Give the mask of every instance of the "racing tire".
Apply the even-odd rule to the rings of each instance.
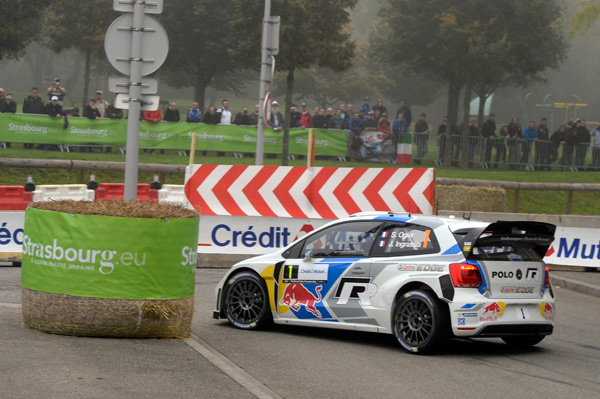
[[[230,277],[225,286],[224,299],[224,307],[226,316],[230,323],[236,327],[242,329],[259,329],[264,327],[272,322],[272,316],[270,310],[268,291],[264,280],[254,273],[248,272],[241,272]]]
[[[505,336],[500,338],[507,344],[511,346],[518,347],[530,347],[535,345],[541,342],[546,336],[532,337],[509,336]]]
[[[393,332],[397,340],[404,349],[412,353],[425,353],[430,352],[439,346],[447,337],[449,322],[448,314],[440,300],[435,297],[435,294],[419,290],[404,293],[396,302],[393,313]]]

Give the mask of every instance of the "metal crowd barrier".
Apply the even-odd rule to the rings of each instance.
[[[529,171],[540,171],[558,168],[562,171],[580,171],[591,170],[600,171],[600,147],[591,147],[589,143],[556,143],[552,141],[529,141],[521,139],[511,139],[503,137],[489,139],[482,137],[469,137],[467,152],[468,167],[479,167],[483,169],[497,168],[501,165],[505,165],[510,169],[523,169]],[[412,159],[414,164],[430,163],[442,167],[446,149],[450,152],[450,161],[452,166],[459,166],[462,149],[462,137],[458,135],[441,135],[437,136],[423,133],[412,133]],[[101,151],[108,146],[86,144],[77,146],[64,144],[54,146],[59,150],[64,152],[79,151],[92,152]],[[341,156],[333,158],[341,162],[346,161],[346,157]],[[121,147],[115,147],[121,154],[125,154],[125,148]],[[188,155],[186,150],[178,150],[178,155]],[[237,157],[242,157],[242,153],[233,153]],[[5,144],[0,142],[0,148],[6,148]],[[44,149],[50,149],[51,145],[45,145]],[[357,155],[356,159],[363,158]]]
[[[469,167],[479,166],[484,169],[496,168],[500,165],[507,165],[509,169],[522,169],[530,171],[536,171],[551,170],[551,168],[559,168],[563,171],[573,171],[600,170],[600,147],[590,149],[590,143],[555,143],[551,141],[529,141],[521,139],[513,139],[501,138],[489,139],[481,137],[470,137],[467,158]],[[421,159],[429,159],[439,166],[443,165],[446,148],[449,146],[451,165],[458,166],[462,149],[462,138],[457,135],[440,135],[437,139],[437,150],[429,153],[429,158],[425,157]],[[414,146],[413,153],[419,150]]]

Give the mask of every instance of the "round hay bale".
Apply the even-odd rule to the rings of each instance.
[[[22,281],[22,310],[24,327],[43,332],[78,336],[156,338],[181,338],[190,336],[193,312],[198,224],[198,213],[179,206],[118,201],[77,202],[73,201],[35,202],[26,212],[23,246]]]
[[[441,185],[436,185],[436,205],[439,210],[468,211],[477,212],[506,212],[506,194],[504,189],[493,187],[476,187],[456,185],[449,186]]]
[[[136,300],[116,299],[81,297],[49,293],[22,288],[22,299],[23,325],[27,328],[47,333],[66,335],[100,337],[143,338],[184,338],[191,336],[191,322],[193,314],[193,298],[166,300]]]

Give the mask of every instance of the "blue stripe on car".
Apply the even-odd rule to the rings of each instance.
[[[460,254],[461,252],[461,250],[458,244],[455,244],[455,245],[451,247],[441,254],[444,255],[453,255]]]
[[[375,220],[379,220],[394,221],[401,222],[405,223],[410,221],[413,220],[413,217],[401,216],[383,215],[375,218],[373,219]]]
[[[482,279],[482,283],[480,287],[478,289],[479,293],[483,295],[487,289],[487,281],[481,265],[480,265],[478,261],[472,260],[467,260],[466,263],[473,265],[477,267],[480,273]]]

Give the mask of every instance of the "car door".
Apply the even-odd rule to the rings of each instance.
[[[278,280],[277,312],[280,319],[317,319],[328,321],[344,322],[344,318],[351,318],[362,315],[357,300],[368,298],[370,263],[369,253],[382,222],[378,221],[351,221],[337,224],[316,232],[302,240],[290,251],[290,255],[281,267]]]

